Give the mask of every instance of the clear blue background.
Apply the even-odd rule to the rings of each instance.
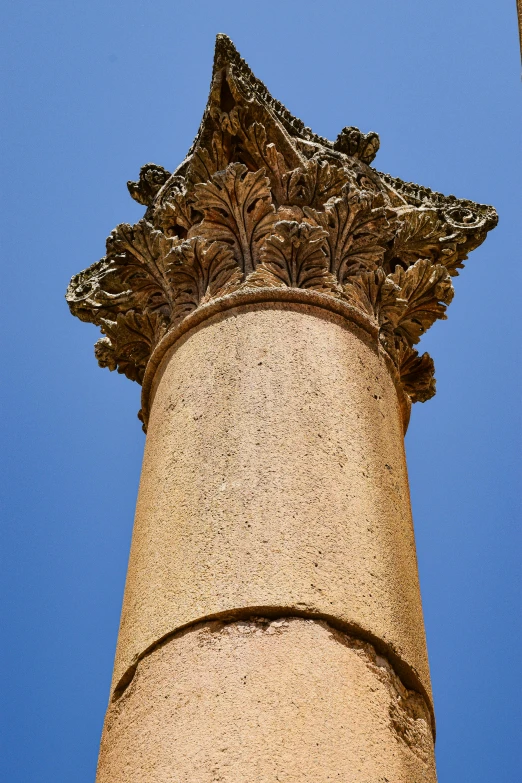
[[[501,222],[458,279],[447,323],[437,323],[422,344],[435,358],[439,390],[433,401],[414,407],[407,445],[421,582],[438,723],[437,755],[440,782],[511,783],[520,779],[520,541],[516,518],[519,477],[520,247],[519,62],[515,0],[322,0],[318,2],[207,2],[95,0],[88,2],[4,0],[1,57],[4,77],[2,135],[2,309],[3,430],[2,635],[2,733],[5,743],[0,778],[8,783],[92,783],[111,673],[144,439],[138,420],[139,386],[96,366],[92,347],[98,331],[70,317],[63,296],[70,276],[104,255],[104,239],[119,221],[134,222],[144,211],[128,197],[125,181],[137,177],[141,164],[152,161],[171,169],[183,158],[197,130],[208,92],[215,33],[226,32],[271,92],[318,133],[333,139],[345,124],[376,131],[382,136],[376,168],[432,188],[497,206]]]

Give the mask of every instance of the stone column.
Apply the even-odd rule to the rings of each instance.
[[[333,143],[316,136],[268,94],[224,36],[218,36],[209,104],[190,154],[173,175],[150,163],[128,189],[148,210],[136,226],[119,225],[108,240],[106,257],[72,279],[67,296],[73,314],[100,325],[105,335],[95,347],[99,363],[142,383],[142,418],[147,438],[110,700],[101,745],[97,783],[344,781],[348,783],[431,783],[435,781],[434,722],[403,441],[412,402],[426,400],[434,394],[433,361],[412,348],[426,328],[443,315],[453,293],[451,280],[467,255],[497,222],[494,209],[431,192],[381,174],[370,166],[378,148],[378,136],[346,127]]]

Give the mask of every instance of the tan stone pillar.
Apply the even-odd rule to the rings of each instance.
[[[495,210],[402,184],[369,167],[378,146],[377,136],[346,128],[333,144],[317,137],[271,98],[225,38],[219,36],[209,106],[191,154],[174,175],[149,164],[129,190],[148,210],[137,226],[119,226],[108,240],[106,257],[72,280],[67,296],[74,314],[99,324],[106,336],[97,345],[98,362],[143,383],[143,417],[147,438],[110,700],[101,746],[97,783],[262,782],[433,783],[436,779],[433,748],[434,722],[403,441],[412,401],[428,399],[434,392],[433,361],[411,347],[452,300],[451,276],[496,220]]]

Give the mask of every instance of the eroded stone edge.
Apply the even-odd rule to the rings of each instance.
[[[328,614],[295,609],[291,607],[248,607],[211,614],[193,620],[165,634],[137,655],[120,678],[112,692],[109,704],[117,703],[124,695],[132,683],[140,662],[168,643],[204,626],[218,622],[225,625],[243,621],[270,621],[290,619],[305,619],[324,623],[329,629],[338,641],[350,640],[354,643],[367,646],[373,650],[373,654],[384,659],[389,670],[397,680],[405,691],[412,692],[422,699],[427,712],[434,741],[436,737],[436,726],[434,709],[431,695],[424,686],[415,668],[404,661],[392,646],[358,625],[341,621],[337,618]]]

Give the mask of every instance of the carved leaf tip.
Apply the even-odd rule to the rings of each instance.
[[[132,198],[139,203],[147,207],[151,205],[159,191],[167,181],[171,175],[167,170],[162,167],[155,164],[146,164],[141,168],[138,182],[132,181],[127,181],[127,187]]]
[[[243,275],[230,246],[218,241],[208,243],[203,237],[194,237],[177,246],[172,254],[169,266],[169,276],[175,295],[176,318],[188,307],[194,308],[214,297],[221,296],[237,288],[242,281]]]
[[[324,248],[327,233],[319,227],[302,222],[284,220],[276,223],[273,232],[265,241],[261,250],[261,262],[254,273],[248,280],[249,285],[272,285],[333,291],[337,288],[337,281],[329,272],[327,256]]]
[[[253,271],[259,258],[261,244],[275,222],[275,208],[273,204],[268,180],[263,169],[251,173],[243,163],[231,163],[225,170],[215,173],[209,182],[198,184],[195,188],[195,209],[202,213],[204,217],[201,223],[191,229],[189,236],[201,236],[211,241],[218,241],[226,243],[232,248],[235,258],[246,276]]]
[[[432,265],[428,259],[420,259],[412,266],[405,270],[398,266],[390,278],[400,289],[401,300],[405,303],[404,308],[396,328],[397,333],[401,335],[412,345],[418,342],[422,334],[428,330],[436,320],[446,318],[446,309],[453,299],[454,291],[450,276],[445,267],[441,265]]]
[[[435,370],[433,360],[429,354],[425,353],[421,355],[416,351],[407,347],[402,344],[399,353],[398,362],[400,377],[404,390],[410,397],[413,403],[418,402],[425,402],[433,397],[436,392],[436,381],[434,375]]]
[[[375,158],[380,146],[380,140],[378,134],[374,132],[366,134],[362,133],[358,128],[351,126],[343,128],[337,137],[333,145],[334,149],[347,155],[356,158],[369,165]]]

